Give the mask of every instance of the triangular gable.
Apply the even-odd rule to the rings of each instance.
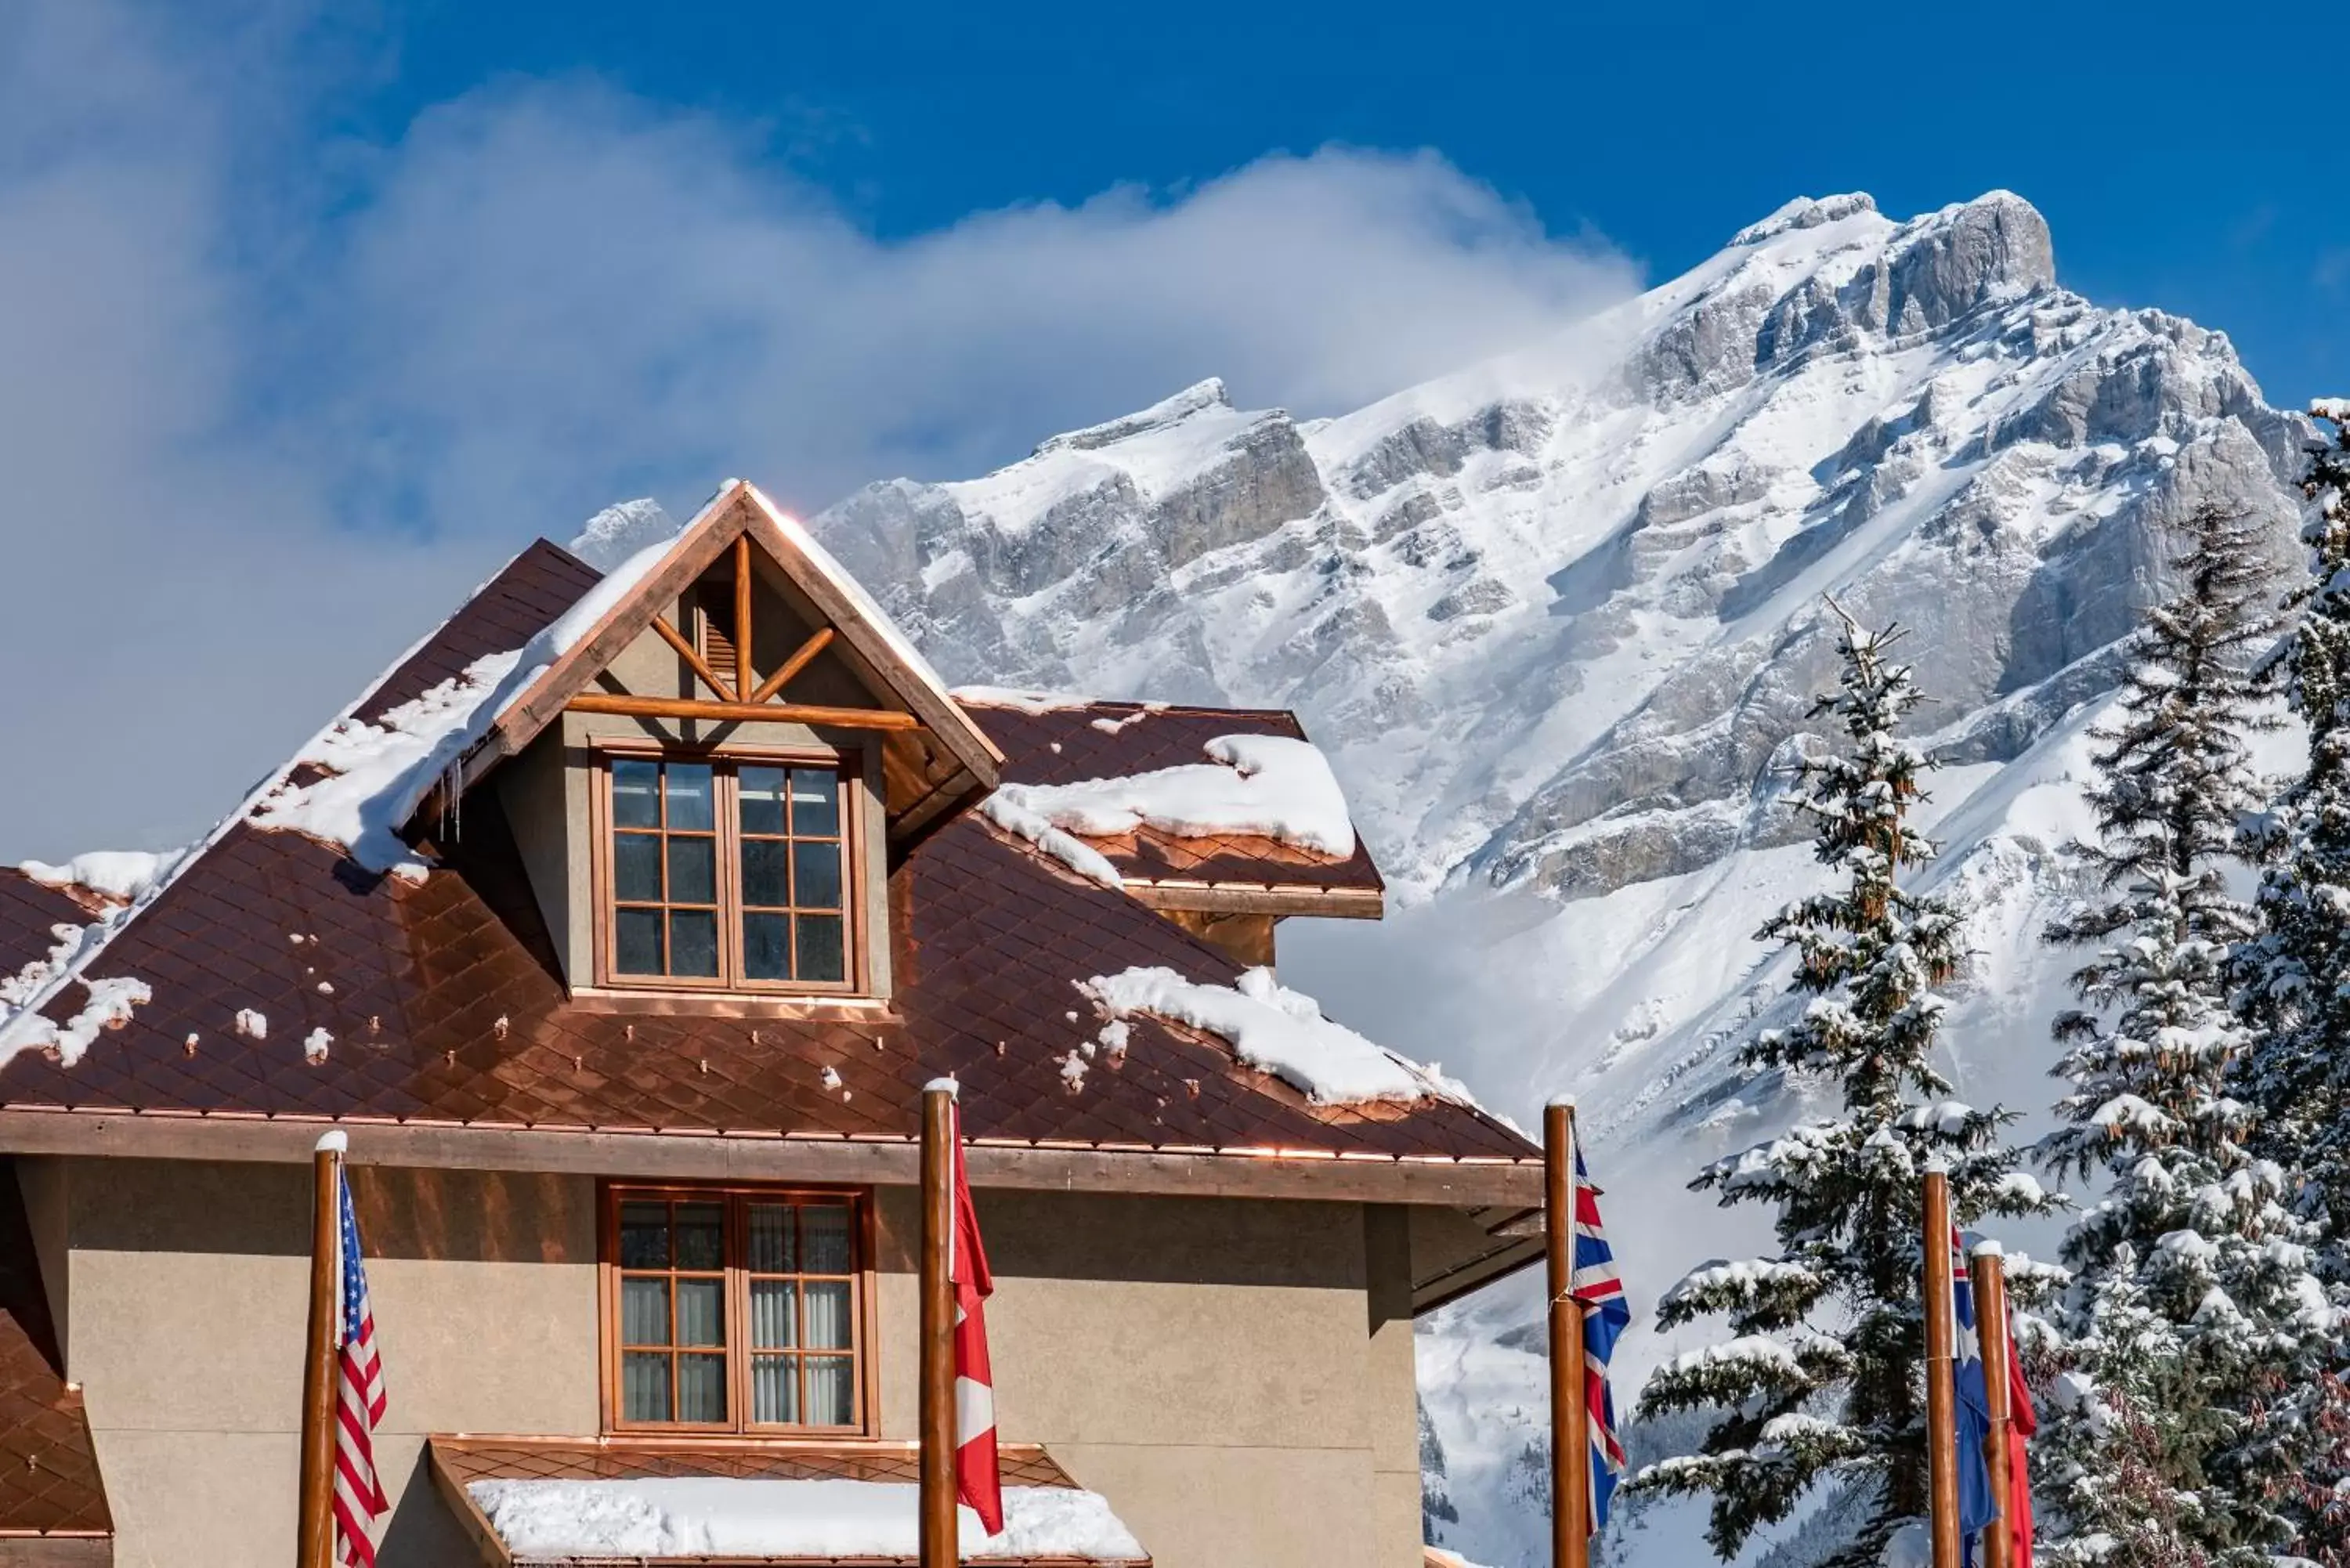
[[[467,787],[528,744],[589,688],[616,658],[657,622],[662,612],[730,550],[762,556],[828,623],[834,651],[843,652],[868,685],[897,704],[908,722],[884,734],[885,752],[899,753],[897,772],[930,779],[921,823],[936,821],[944,807],[986,794],[999,780],[1003,755],[949,694],[942,681],[864,590],[805,529],[747,481],[733,481],[719,490],[656,560],[632,573],[634,580],[574,644],[507,706],[497,722],[463,761],[463,780]],[[871,716],[796,707],[776,695],[764,705],[717,702],[702,706],[742,710],[702,717],[869,723]]]

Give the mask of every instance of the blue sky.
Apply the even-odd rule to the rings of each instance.
[[[2274,401],[2350,390],[2350,207],[2320,199],[2328,124],[2323,78],[2296,73],[2296,36],[2262,13],[1966,8],[1171,6],[884,7],[458,0],[0,0],[0,542],[10,582],[44,584],[0,620],[0,735],[68,742],[78,764],[0,774],[0,857],[172,842],[200,828],[502,560],[536,534],[565,538],[597,506],[641,493],[683,508],[736,472],[810,510],[871,479],[968,475],[1214,374],[1245,404],[1333,413],[1512,346],[1686,267],[1791,196],[1866,189],[1896,216],[2012,187],[2049,216],[2064,281],[2102,303],[2162,306],[2230,332]],[[152,716],[135,732],[101,718],[123,701]]]
[[[1898,216],[2007,186],[2039,204],[2054,227],[2065,281],[2103,303],[2158,306],[2229,331],[2272,399],[2298,402],[2350,385],[2350,205],[2324,198],[2327,142],[2340,134],[2322,78],[2295,70],[2293,33],[2261,7],[1979,5],[1966,7],[1261,5],[766,6],[716,3],[476,5],[430,0],[396,14],[397,73],[351,117],[369,136],[390,137],[420,109],[507,74],[592,73],[653,101],[697,108],[763,130],[770,155],[821,184],[878,234],[915,234],[978,210],[1040,200],[1076,202],[1124,181],[1171,192],[1280,149],[1305,154],[1326,143],[1438,151],[1467,174],[1527,203],[1554,234],[1591,227],[1664,277],[1709,254],[1734,230],[1795,194],[1866,189]]]

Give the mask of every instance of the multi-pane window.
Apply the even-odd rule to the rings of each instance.
[[[854,977],[843,770],[746,760],[615,757],[608,763],[609,979],[624,983],[666,982],[777,989],[842,989]]]
[[[612,1357],[617,1375],[611,1405],[617,1426],[695,1426],[725,1429],[858,1428],[864,1405],[859,1364],[863,1293],[861,1214],[857,1199],[846,1195],[622,1191],[614,1191]]]

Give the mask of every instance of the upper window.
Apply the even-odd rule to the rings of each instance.
[[[781,1428],[860,1429],[868,1426],[869,1377],[863,1363],[870,1295],[864,1204],[854,1193],[694,1189],[647,1189],[615,1186],[607,1191],[606,1407],[615,1428],[686,1427],[739,1431]]]
[[[846,767],[730,758],[618,758],[607,763],[606,905],[609,912],[604,978],[611,983],[798,991],[846,991],[857,979]]]

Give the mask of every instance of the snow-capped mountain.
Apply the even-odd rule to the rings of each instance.
[[[1701,1258],[1762,1244],[1757,1217],[1682,1191],[1700,1162],[1764,1136],[1802,1110],[1742,1082],[1731,1056],[1783,983],[1752,930],[1818,873],[1783,800],[1784,767],[1834,668],[1824,594],[1867,621],[1908,627],[1937,760],[1929,826],[1946,846],[1930,877],[1971,901],[1973,961],[1946,1034],[1962,1092],[2039,1112],[2048,1100],[2046,1028],[2072,959],[2042,949],[2036,932],[2070,893],[2062,842],[2078,829],[2086,727],[2116,673],[2116,645],[2162,581],[2169,525],[2207,502],[2275,519],[2284,554],[2304,425],[2267,407],[2223,336],[2160,312],[2102,309],[2058,286],[2047,225],[2024,201],[2002,192],[1898,223],[1860,194],[1791,202],[1687,275],[1525,349],[1326,421],[1238,409],[1213,380],[1126,418],[1051,439],[1023,462],[968,483],[874,484],[816,518],[815,527],[949,674],[1132,696],[1295,706],[1332,756],[1400,906],[1382,925],[1296,921],[1284,938],[1284,976],[1397,1046],[1440,1059],[1502,1109],[1525,1114],[1556,1090],[1578,1091],[1637,1314]],[[1504,1289],[1450,1314],[1421,1340],[1431,1501],[1439,1538],[1498,1566],[1539,1560],[1542,1386],[1530,1299]],[[1702,1561],[1689,1518],[1646,1510],[1612,1547],[1622,1562]],[[1669,1345],[1641,1329],[1618,1352],[1625,1393]]]

